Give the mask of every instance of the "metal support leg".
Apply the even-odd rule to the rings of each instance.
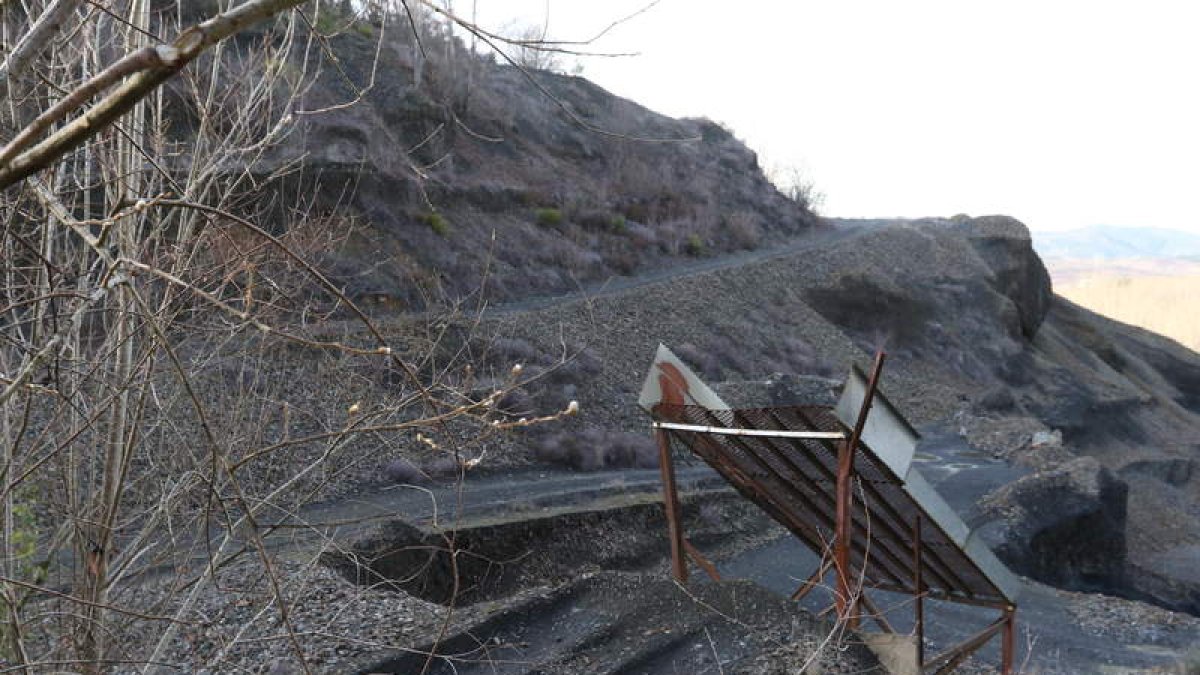
[[[852,449],[849,442],[841,442],[838,449],[838,471],[836,479],[835,561],[837,580],[835,599],[839,621],[848,621],[854,628],[853,605],[851,598],[851,590],[852,574],[850,568],[851,530],[851,496],[850,480],[852,469]]]
[[[860,595],[860,601],[870,614],[871,617],[882,630],[887,633],[893,633],[897,632],[887,619],[886,616],[864,591]]]
[[[673,464],[670,451],[670,441],[668,432],[659,428],[655,433],[659,450],[660,470],[663,484],[664,500],[672,560],[672,576],[681,583],[686,583],[688,576],[683,537],[679,513],[679,506]]]
[[[1011,675],[1013,667],[1014,653],[1015,613],[1015,608],[1010,606],[1006,610],[1006,621],[1003,632],[1002,639],[1002,666],[1001,671],[1002,675]]]
[[[683,543],[685,550],[695,563],[702,568],[705,572],[713,581],[720,582],[721,578],[719,573],[714,565],[697,549],[685,538],[683,538]]]
[[[924,662],[924,594],[922,574],[921,517],[917,515],[914,522],[913,533],[914,579],[914,588],[915,592],[914,601],[916,624],[915,629],[917,660],[918,666],[922,666]]]
[[[823,556],[818,567],[808,579],[798,587],[796,591],[791,595],[790,599],[794,601],[799,601],[809,593],[814,588],[818,586],[828,570],[830,564],[827,559]]]
[[[836,478],[836,512],[835,557],[838,575],[838,601],[839,620],[845,621],[848,627],[857,629],[859,622],[858,601],[856,597],[852,598],[851,584],[853,580],[853,574],[850,568],[850,554],[853,510],[851,481],[853,474],[854,454],[861,439],[881,376],[886,354],[881,350],[876,353],[872,370],[855,425],[848,439],[839,446],[838,457],[838,470]]]

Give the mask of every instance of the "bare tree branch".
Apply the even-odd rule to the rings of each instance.
[[[251,25],[301,4],[307,0],[252,0],[182,32],[170,45],[162,44],[151,48],[136,60],[142,67],[138,73],[78,118],[61,128],[45,140],[10,160],[0,159],[0,189],[5,188],[46,167],[112,123],[131,109],[164,82],[197,57],[207,48]],[[89,91],[86,96],[76,97],[74,93],[67,97],[73,108],[91,96]],[[101,74],[102,84],[111,84],[111,79]],[[0,158],[10,154],[6,148]]]
[[[11,94],[11,79],[21,76],[30,62],[51,42],[50,38],[61,29],[70,13],[80,4],[80,0],[55,0],[22,37],[0,66],[0,85],[9,85]]]

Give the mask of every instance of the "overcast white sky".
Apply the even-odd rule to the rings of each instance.
[[[706,116],[726,124],[768,163],[797,165],[807,172],[826,195],[825,214],[837,216],[909,216],[1002,213],[1016,216],[1035,229],[1062,229],[1098,223],[1200,229],[1200,1],[952,1],[662,0],[656,7],[616,29],[593,48],[611,51],[640,51],[636,58],[586,60],[583,75],[615,93],[672,116]],[[548,6],[551,38],[587,38],[617,18],[645,6],[645,0],[475,0],[482,24],[498,28],[515,17],[540,17]],[[455,0],[455,10],[469,14],[472,0]]]

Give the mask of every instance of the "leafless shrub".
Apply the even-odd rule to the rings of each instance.
[[[726,229],[728,234],[738,248],[750,250],[757,248],[761,241],[762,232],[754,215],[746,212],[738,211],[726,217]]]
[[[290,11],[300,0],[250,0],[198,28],[185,29],[231,3],[175,3],[123,0],[100,7],[72,0],[0,4],[0,23],[15,40],[0,66],[0,85],[8,95],[0,119],[7,140],[0,153],[0,324],[0,460],[5,478],[0,494],[0,659],[17,670],[68,666],[94,674],[115,665],[147,669],[162,662],[197,619],[195,609],[224,567],[253,557],[267,594],[253,611],[270,618],[299,669],[309,672],[308,653],[291,618],[296,591],[284,584],[268,540],[274,525],[376,461],[377,453],[428,458],[419,470],[410,459],[394,460],[382,472],[391,481],[417,482],[423,475],[453,479],[482,459],[459,439],[477,439],[516,425],[495,405],[505,389],[472,396],[444,377],[449,370],[420,370],[437,344],[386,336],[323,269],[325,257],[353,235],[353,217],[315,212],[299,181],[296,204],[259,204],[263,185],[295,173],[299,165],[274,165],[267,176],[256,169],[299,125],[307,91],[326,68],[331,35],[352,30],[379,37],[384,23],[365,23],[350,4],[306,14]],[[174,570],[173,582],[147,593],[139,581],[161,569]],[[230,46],[220,40],[265,18],[256,35]],[[367,80],[342,101],[326,102],[326,110],[352,106],[372,84]],[[204,657],[217,671],[241,636]],[[353,319],[353,329],[331,327],[320,320],[332,314]],[[552,409],[522,426],[568,415]],[[375,374],[392,371],[399,377],[383,384]],[[159,35],[178,40],[155,46]]]

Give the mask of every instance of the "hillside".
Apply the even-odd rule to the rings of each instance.
[[[655,345],[665,342],[723,389],[751,400],[788,402],[800,393],[823,395],[852,362],[864,365],[877,346],[891,354],[883,389],[931,437],[945,436],[1010,468],[1003,479],[944,489],[986,526],[995,549],[1015,571],[1056,588],[1148,600],[1175,611],[1200,612],[1200,582],[1177,562],[1200,537],[1192,511],[1200,506],[1191,439],[1200,434],[1200,358],[1168,341],[1104,319],[1058,297],[1023,225],[1007,217],[887,222],[822,221],[769,186],[751,152],[713,122],[668,119],[608,94],[585,80],[546,73],[531,74],[554,102],[512,68],[465,56],[479,69],[468,100],[443,102],[444,90],[415,85],[409,48],[384,51],[387,79],[368,92],[362,105],[309,119],[255,170],[267,176],[303,156],[304,171],[271,186],[272,194],[313,193],[316,210],[326,209],[352,226],[346,243],[324,262],[354,298],[371,300],[384,331],[437,387],[478,399],[503,389],[497,408],[508,421],[552,415],[578,400],[579,416],[471,441],[477,431],[456,425],[422,437],[388,432],[349,442],[333,476],[312,488],[336,504],[346,495],[382,495],[391,482],[433,484],[447,475],[446,450],[462,451],[485,487],[494,471],[515,471],[533,492],[539,476],[578,471],[634,472],[655,462],[634,396]],[[358,369],[353,380],[330,379],[339,366],[316,349],[277,350],[269,339],[217,361],[238,369],[242,352],[273,354],[255,367],[262,379],[249,398],[308,400],[295,435],[338,427],[348,408],[377,409],[413,392],[395,369]],[[1171,663],[1190,638],[1191,620],[1171,614],[1170,631],[1147,624],[1113,643],[1111,657],[1136,665]],[[344,539],[359,579],[361,562],[407,544],[389,526]],[[1049,624],[1029,626],[1047,639],[1088,640],[1112,635],[1128,616],[1148,616],[1145,606],[1106,599],[1113,619],[1085,635],[1056,636]],[[365,78],[367,40],[351,32],[333,39],[351,78]],[[367,338],[353,322],[332,321],[310,327],[316,337]],[[346,96],[335,79],[321,79],[310,94],[309,106],[329,105]],[[1090,600],[1038,591],[1045,613],[1074,611]],[[529,616],[518,593],[500,625],[520,633]],[[299,447],[293,456],[276,458],[274,472],[302,466],[318,448]],[[558,103],[600,128],[654,140],[618,139],[583,128]],[[1129,646],[1141,639],[1158,645],[1164,655],[1150,662]],[[520,499],[493,507],[496,514],[529,510]],[[1044,501],[1069,500],[1075,507],[1046,511]],[[406,156],[402,139],[429,139]],[[432,323],[412,309],[439,309]],[[366,565],[387,580],[399,573]],[[600,530],[597,546],[620,530]]]
[[[828,588],[794,602],[787,598],[821,561],[694,457],[677,450],[684,527],[725,577],[671,582],[657,449],[636,398],[655,348],[665,343],[737,406],[829,402],[849,368],[888,352],[881,388],[923,436],[916,458],[930,482],[1021,579],[1019,662],[1044,673],[1183,668],[1200,638],[1200,471],[1200,355],[1165,337],[1103,317],[1058,294],[1025,225],[1008,216],[856,221],[821,217],[768,182],[753,152],[716,122],[664,117],[577,77],[520,69],[474,53],[443,27],[416,22],[410,35],[346,3],[245,31],[166,86],[156,164],[122,134],[97,134],[52,186],[22,185],[5,204],[9,338],[2,352],[7,490],[0,668],[28,670],[19,660],[122,671],[520,674],[870,672],[881,668],[862,635],[827,618]],[[930,606],[927,646],[932,655],[981,628],[979,608]],[[877,595],[901,635],[914,631],[911,598]],[[149,199],[128,200],[126,168],[140,167]],[[152,5],[207,16],[216,2],[176,5]],[[998,656],[993,644],[969,668],[985,673]]]
[[[882,387],[928,438],[925,469],[962,513],[983,530],[1002,559],[1030,584],[1023,617],[1036,645],[1028,658],[1043,667],[1088,671],[1102,662],[1144,667],[1180,659],[1195,636],[1195,619],[1109,596],[1148,601],[1179,612],[1200,612],[1200,582],[1185,563],[1200,535],[1194,438],[1200,434],[1200,357],[1161,337],[1105,319],[1052,294],[1048,278],[1022,224],[1008,217],[830,224],[831,232],[803,237],[791,248],[736,259],[726,266],[653,275],[624,287],[572,294],[530,306],[519,302],[455,321],[443,350],[471,355],[485,391],[504,382],[513,364],[523,364],[517,387],[500,404],[512,417],[550,414],[576,399],[582,412],[571,420],[495,437],[470,451],[487,460],[477,475],[482,490],[501,466],[515,470],[514,494],[538,494],[558,471],[604,472],[606,486],[617,491],[654,460],[643,416],[633,403],[649,356],[660,341],[670,345],[733,400],[746,404],[785,403],[825,396],[851,362],[864,367],[878,345],[891,355]],[[388,467],[402,457],[428,468],[436,455],[420,444],[397,437],[386,454],[364,457],[367,469],[357,487],[367,495],[386,494]],[[371,559],[406,541],[386,527],[343,540],[361,558]],[[773,574],[772,556],[755,557],[754,543],[749,553],[723,553],[726,564],[746,564],[750,578]],[[313,376],[304,361],[290,357],[271,368],[298,385]],[[373,402],[394,396],[386,381],[342,396]],[[487,630],[527,631],[528,614],[517,612]],[[1064,630],[1061,615],[1092,616],[1099,602],[1106,617]],[[520,498],[510,506],[494,506],[485,523],[511,508],[519,521],[530,507]],[[386,320],[390,335],[411,333],[413,317]],[[1075,645],[1072,660],[1036,644]],[[625,527],[594,535],[596,545],[631,532]],[[426,481],[415,471],[396,475],[400,481]],[[1138,644],[1154,644],[1159,657],[1148,657]],[[531,556],[550,543],[528,543]],[[441,445],[454,438],[440,433],[432,436]]]
[[[338,55],[336,69],[326,65],[300,102],[304,108],[326,112],[299,117],[296,129],[246,169],[271,189],[251,197],[255,210],[281,222],[331,215],[344,236],[341,246],[327,252],[326,267],[351,294],[397,310],[476,293],[493,302],[563,292],[610,278],[726,252],[748,249],[819,226],[808,205],[787,199],[763,176],[756,155],[716,122],[699,119],[672,119],[610,94],[586,79],[542,71],[524,71],[440,38],[437,57],[420,61],[419,84],[410,32],[393,29],[377,51],[379,25],[359,20],[328,38],[329,49]],[[238,37],[249,48],[266,33],[250,31]],[[183,119],[175,131],[186,140],[195,122]],[[308,67],[318,71],[318,55]]]

